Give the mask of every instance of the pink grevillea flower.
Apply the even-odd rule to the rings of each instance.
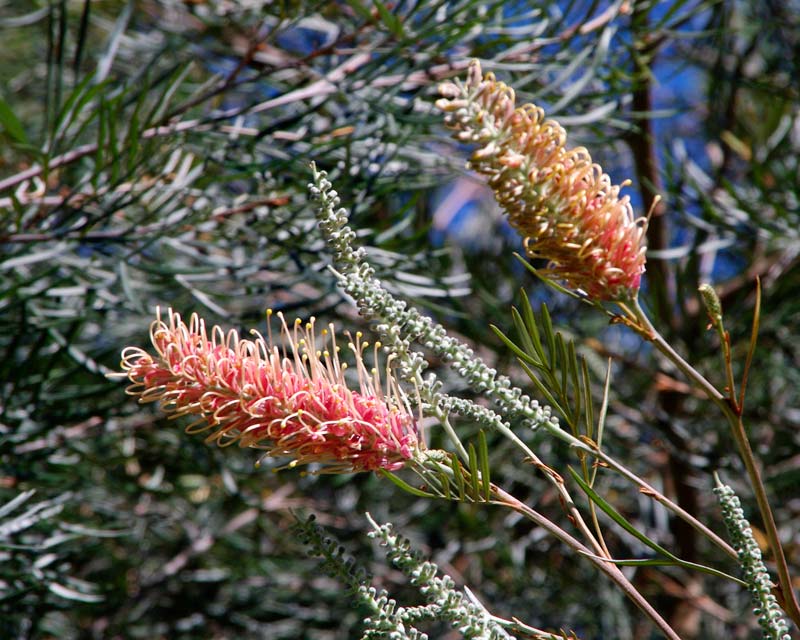
[[[548,267],[541,272],[547,277],[565,282],[570,288],[583,290],[592,300],[621,301],[636,297],[645,268],[645,249],[642,245],[647,221],[635,218],[628,196],[619,198],[620,186],[611,184],[609,176],[594,162],[585,147],[566,148],[566,132],[557,122],[545,119],[543,110],[531,104],[516,107],[514,90],[489,75],[483,76],[479,63],[475,60],[470,67],[466,83],[448,82],[440,86],[441,99],[435,104],[446,113],[445,123],[456,132],[453,137],[463,142],[476,144],[480,147],[471,155],[470,167],[488,178],[497,200],[508,215],[510,223],[524,238],[527,256],[548,260]]]
[[[225,332],[217,326],[207,333],[205,322],[194,313],[187,324],[170,308],[166,322],[159,313],[151,328],[151,339],[157,353],[155,357],[135,346],[122,350],[123,374],[133,383],[126,391],[144,402],[158,401],[162,409],[173,417],[192,415],[198,418],[185,429],[190,433],[208,432],[207,442],[265,449],[270,456],[286,456],[294,459],[286,466],[320,462],[323,472],[346,472],[400,469],[420,447],[414,418],[391,371],[387,366],[385,390],[377,370],[367,371],[362,354],[368,345],[359,334],[349,346],[355,358],[358,390],[350,390],[333,330],[323,330],[321,339],[315,335],[314,319],[305,324],[298,320],[290,328],[279,312],[281,345],[275,342],[270,329],[267,339],[253,330],[254,340],[241,339],[235,331]]]

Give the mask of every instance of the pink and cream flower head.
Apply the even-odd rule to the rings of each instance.
[[[627,196],[619,198],[620,185],[614,185],[584,147],[566,148],[566,132],[557,122],[545,119],[543,110],[531,104],[516,107],[514,91],[490,74],[483,76],[479,62],[475,61],[470,66],[466,83],[448,82],[440,86],[441,99],[435,104],[446,113],[445,124],[455,130],[454,138],[477,146],[468,166],[486,176],[498,202],[508,215],[510,223],[524,238],[527,256],[548,260],[548,266],[541,274],[585,292],[590,298],[605,301],[624,301],[636,297],[645,268],[644,238],[647,222],[642,218],[636,219]]]
[[[299,319],[290,327],[279,312],[280,339],[275,342],[270,328],[267,339],[253,330],[254,340],[241,339],[234,330],[226,332],[216,326],[208,333],[204,321],[194,313],[186,324],[171,308],[165,322],[159,311],[150,333],[156,356],[134,346],[122,350],[123,373],[132,383],[126,392],[140,397],[140,402],[159,402],[162,409],[172,417],[191,415],[197,419],[185,429],[190,433],[208,432],[206,442],[264,449],[268,455],[292,458],[288,466],[319,462],[322,472],[350,472],[400,469],[420,447],[415,419],[388,364],[384,384],[377,369],[367,370],[363,354],[368,345],[359,334],[348,345],[355,361],[355,385],[346,377],[347,364],[341,361],[332,326],[316,336],[314,319],[304,324]],[[376,359],[380,343],[374,346]]]

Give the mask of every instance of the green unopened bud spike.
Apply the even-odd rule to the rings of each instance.
[[[722,309],[720,300],[717,293],[710,284],[704,283],[698,289],[699,292],[704,305],[710,317],[712,322],[715,326],[720,324],[722,320]]]

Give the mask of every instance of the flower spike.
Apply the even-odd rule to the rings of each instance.
[[[546,119],[542,109],[529,103],[517,108],[514,91],[489,73],[484,76],[478,61],[472,61],[466,83],[448,82],[441,85],[437,106],[446,113],[445,124],[455,131],[456,140],[480,147],[472,154],[469,167],[486,176],[498,202],[508,215],[510,223],[524,239],[527,256],[548,260],[548,266],[542,273],[545,277],[564,282],[571,288],[584,291],[591,299],[602,301],[623,301],[632,299],[637,295],[645,265],[645,218],[636,219],[627,196],[619,197],[621,185],[614,185],[584,147],[566,148],[566,131],[555,121]]]
[[[204,321],[193,313],[188,324],[170,308],[165,322],[159,311],[150,333],[157,357],[135,346],[122,351],[122,367],[131,384],[126,392],[140,397],[140,402],[159,402],[162,409],[173,418],[189,414],[198,418],[185,429],[189,433],[210,432],[205,440],[223,446],[234,445],[264,449],[269,456],[291,456],[289,467],[311,463],[322,464],[322,472],[333,473],[400,469],[420,447],[415,420],[397,382],[387,365],[384,385],[376,369],[369,372],[364,362],[364,351],[369,345],[358,336],[348,345],[355,358],[358,390],[351,390],[345,378],[347,364],[341,361],[332,325],[317,338],[314,319],[304,324],[299,320],[289,327],[281,312],[277,314],[280,324],[280,341],[274,341],[271,329],[266,339],[254,330],[255,340],[241,339],[235,330],[226,332],[216,325],[209,334]]]

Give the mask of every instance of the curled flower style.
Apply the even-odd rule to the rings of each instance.
[[[584,147],[566,148],[566,132],[556,121],[546,119],[542,109],[532,104],[516,107],[514,91],[489,73],[484,77],[479,63],[475,60],[470,67],[466,83],[448,82],[440,86],[441,99],[435,104],[446,113],[445,124],[456,131],[454,137],[459,141],[479,145],[470,158],[470,168],[486,176],[498,202],[508,215],[510,223],[524,238],[527,256],[548,260],[545,277],[565,282],[570,288],[582,290],[592,299],[611,301],[629,300],[636,296],[645,267],[644,237],[647,223],[643,218],[636,219],[627,196],[619,197],[621,185],[614,185]]]
[[[268,456],[286,456],[293,459],[287,466],[320,462],[323,472],[350,472],[400,469],[420,447],[415,420],[388,364],[383,385],[377,369],[368,370],[364,362],[364,351],[369,345],[358,336],[348,344],[355,360],[359,390],[350,390],[345,374],[347,364],[341,361],[332,325],[316,337],[314,319],[304,324],[298,319],[290,329],[281,313],[276,314],[280,323],[280,340],[275,341],[270,327],[267,338],[253,330],[254,340],[241,339],[234,330],[225,332],[217,325],[208,333],[204,321],[193,313],[188,324],[170,308],[166,322],[159,312],[150,333],[157,357],[135,346],[122,350],[123,374],[133,383],[126,391],[143,402],[159,402],[162,409],[173,417],[192,415],[198,418],[185,429],[189,433],[209,432],[206,441],[225,446],[236,443],[266,450]],[[374,344],[375,358],[381,344]]]

